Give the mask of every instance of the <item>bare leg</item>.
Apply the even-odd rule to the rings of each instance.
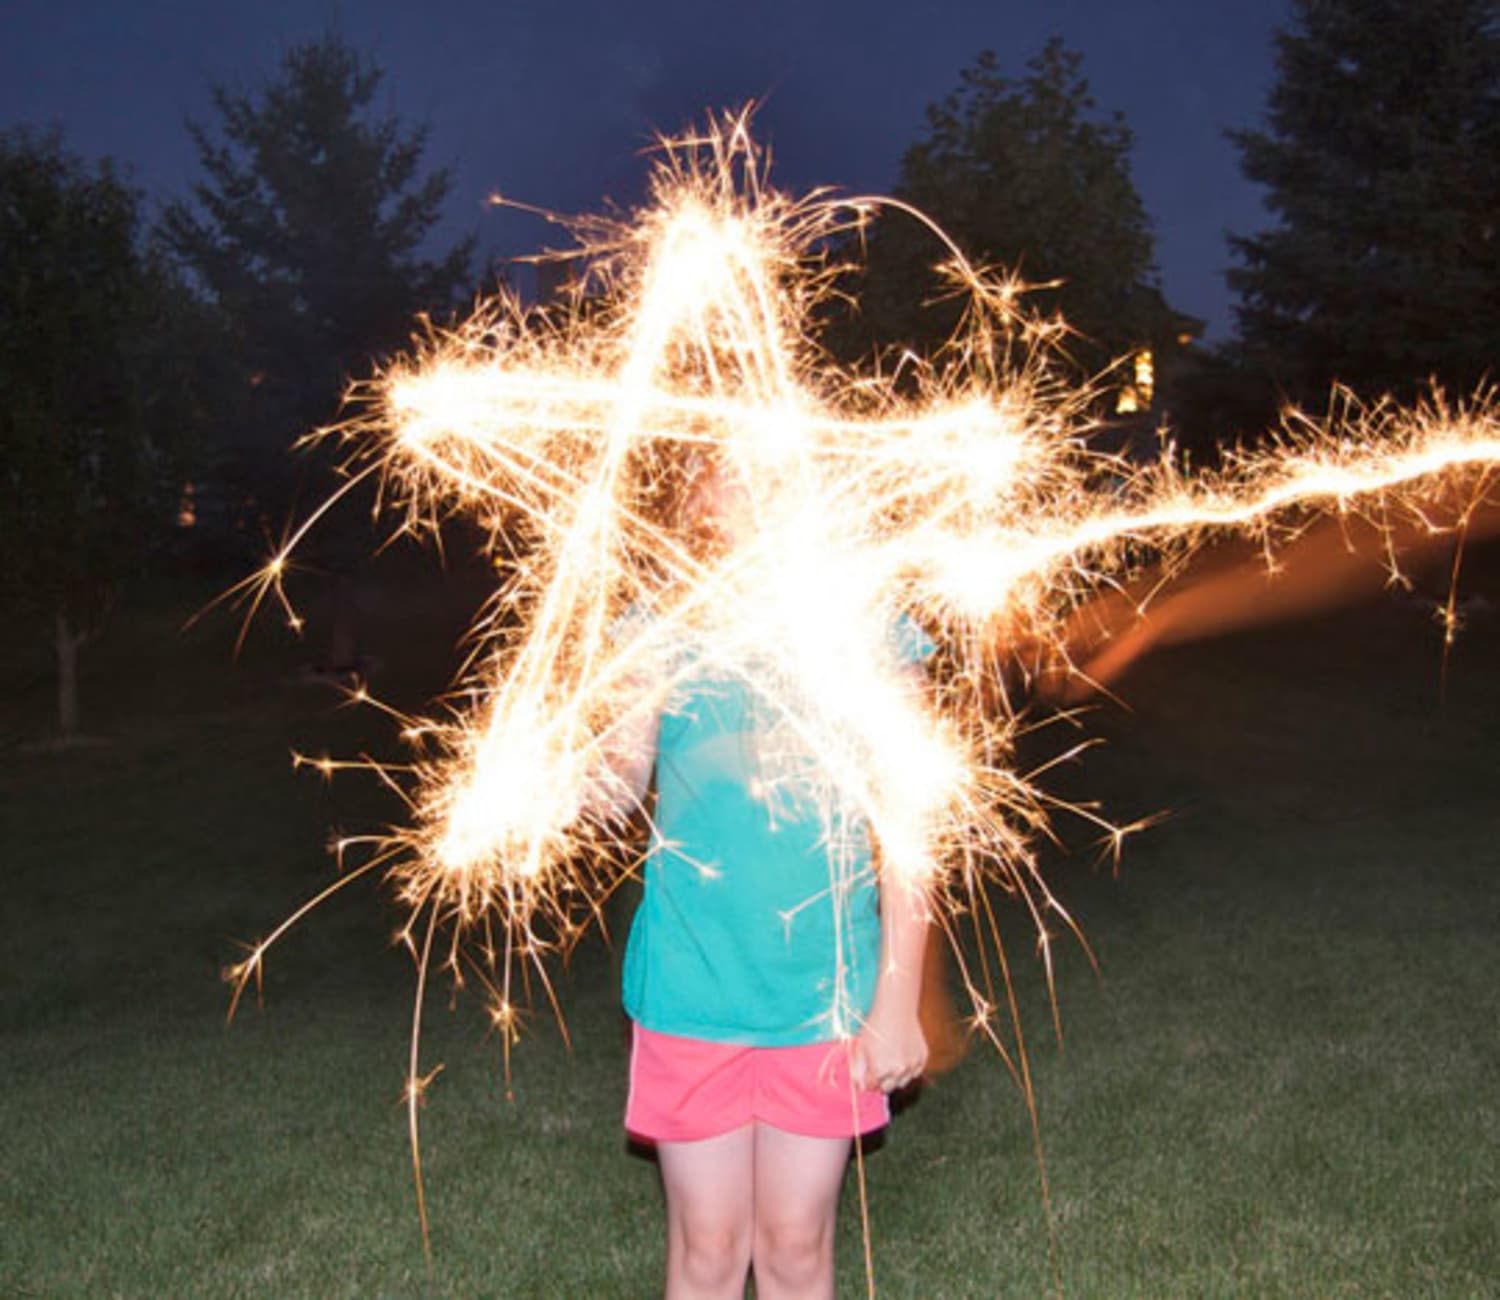
[[[799,1136],[762,1123],[754,1126],[754,1219],[753,1262],[758,1300],[831,1300],[834,1294],[834,1233],[840,1189],[852,1144],[848,1138],[820,1138]]]
[[[742,1298],[750,1262],[754,1216],[755,1125],[747,1125],[729,1133],[702,1141],[658,1143],[658,1158],[666,1196],[668,1225],[666,1300],[712,1300],[719,1297]]]

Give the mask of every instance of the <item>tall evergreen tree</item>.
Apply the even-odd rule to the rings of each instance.
[[[1081,69],[1081,57],[1054,37],[1029,64],[1020,80],[1004,74],[994,53],[982,53],[947,99],[928,107],[925,131],[903,154],[897,194],[935,219],[972,261],[1008,269],[1039,288],[1031,297],[1034,309],[1060,312],[1078,334],[1070,346],[1082,369],[1092,372],[1139,346],[1170,342],[1188,322],[1169,309],[1161,294],[1154,259],[1154,234],[1129,170],[1133,136],[1120,113],[1099,114]],[[871,236],[862,310],[871,341],[928,349],[951,333],[961,309],[959,302],[932,303],[943,295],[930,270],[943,252],[928,232],[894,214],[882,218]]]
[[[444,309],[468,279],[472,241],[462,242],[435,260],[421,254],[451,186],[446,169],[420,175],[426,135],[372,111],[382,74],[340,40],[330,37],[288,50],[278,77],[253,96],[215,89],[216,127],[189,123],[205,178],[194,188],[194,202],[169,206],[160,229],[166,246],[191,272],[223,317],[240,367],[224,403],[234,465],[275,525],[286,508],[288,442],[333,415],[347,377],[368,373],[373,359],[404,343],[419,312]]]
[[[1292,398],[1318,403],[1335,380],[1367,394],[1389,391],[1408,395],[1431,380],[1466,389],[1493,371],[1500,354],[1500,9],[1493,0],[1294,0],[1292,23],[1277,36],[1277,70],[1264,129],[1233,132],[1247,177],[1267,187],[1266,201],[1277,222],[1265,233],[1230,240],[1241,265],[1228,276],[1239,296],[1238,333],[1248,362],[1265,368]]]

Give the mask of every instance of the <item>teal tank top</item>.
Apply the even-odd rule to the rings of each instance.
[[[818,809],[809,801],[761,798],[761,774],[755,741],[770,727],[769,708],[746,682],[703,675],[685,680],[662,716],[657,749],[655,839],[646,859],[644,893],[631,927],[624,961],[623,1001],[630,1018],[656,1032],[711,1041],[781,1047],[830,1040],[856,1032],[874,997],[880,942],[878,891],[867,832],[855,831],[842,861],[833,862]],[[903,619],[893,635],[894,648],[909,663],[929,656],[934,647],[919,628]]]

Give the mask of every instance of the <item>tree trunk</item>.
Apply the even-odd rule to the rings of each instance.
[[[65,611],[59,610],[56,615],[55,645],[57,658],[58,696],[58,716],[60,735],[65,739],[70,739],[77,734],[79,718],[77,679],[77,651],[86,638],[84,633],[74,631]]]

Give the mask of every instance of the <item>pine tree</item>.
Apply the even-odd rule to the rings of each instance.
[[[1465,390],[1492,372],[1500,352],[1500,14],[1493,0],[1295,0],[1293,22],[1277,36],[1277,73],[1264,129],[1232,133],[1247,177],[1267,187],[1266,203],[1278,221],[1265,233],[1230,240],[1241,264],[1228,278],[1239,295],[1238,333],[1247,361],[1264,368],[1295,399],[1318,404],[1336,380],[1368,395],[1389,391],[1408,396],[1431,380]]]
[[[1018,80],[1004,74],[994,54],[983,52],[947,99],[928,108],[925,132],[903,155],[897,194],[936,220],[974,262],[1015,272],[1026,283],[1043,286],[1030,296],[1033,310],[1060,313],[1077,334],[1070,347],[1082,370],[1091,373],[1142,345],[1162,345],[1193,324],[1169,309],[1159,290],[1151,225],[1130,173],[1133,136],[1120,113],[1100,114],[1081,70],[1081,57],[1053,38]],[[931,305],[942,289],[929,269],[944,253],[928,232],[896,215],[886,215],[871,235],[863,310],[873,341],[928,349],[949,335],[962,304]]]
[[[451,186],[446,169],[420,176],[425,134],[371,113],[382,74],[346,45],[333,37],[289,49],[278,77],[253,96],[215,89],[216,129],[189,123],[205,178],[194,190],[195,202],[169,206],[160,229],[166,246],[192,273],[225,322],[240,374],[224,397],[234,469],[247,479],[269,524],[279,528],[287,506],[288,446],[293,439],[333,416],[348,378],[368,374],[376,359],[407,341],[418,313],[445,309],[468,278],[472,241],[464,241],[434,261],[421,254]]]

